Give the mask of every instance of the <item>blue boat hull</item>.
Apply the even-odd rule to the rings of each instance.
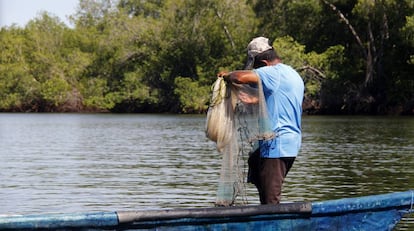
[[[414,191],[407,191],[394,193],[354,198],[350,198],[310,203],[310,202],[285,203],[278,205],[241,206],[233,207],[224,207],[193,209],[181,209],[138,211],[61,214],[28,215],[6,216],[0,217],[0,230],[35,230],[39,229],[60,230],[164,230],[284,230],[316,230],[320,231],[327,230],[377,230],[392,230],[405,214],[413,212]]]

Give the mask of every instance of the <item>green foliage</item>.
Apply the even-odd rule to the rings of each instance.
[[[116,98],[112,93],[111,95],[107,86],[107,81],[103,79],[92,78],[90,79],[82,81],[80,91],[83,97],[84,104],[89,107],[94,108],[109,109],[114,107]]]
[[[412,16],[406,16],[406,23],[402,29],[401,28],[401,32],[403,39],[409,46],[414,47],[414,15],[410,15]],[[410,54],[410,59],[408,62],[409,64],[414,65],[414,54]]]
[[[100,0],[80,0],[78,10],[71,18],[75,28],[69,28],[55,17],[43,11],[23,28],[13,26],[0,28],[0,111],[73,111],[164,112],[197,113],[206,111],[210,86],[219,70],[232,70],[242,68],[246,58],[246,46],[253,37],[262,36],[269,37],[283,61],[299,71],[306,83],[306,100],[311,101],[317,111],[327,113],[385,113],[402,107],[398,113],[412,113],[414,102],[414,81],[411,76],[414,71],[414,4],[408,0],[401,1],[393,0],[378,1],[360,0],[355,1],[345,0],[301,0],[297,1],[281,0],[208,0],[204,1],[182,0],[122,0],[118,1]]]
[[[283,36],[285,37],[280,37],[275,39],[273,43],[273,46],[281,58],[283,62],[287,63],[288,64],[297,69],[303,66],[307,60],[306,61],[305,46],[301,44],[300,44],[291,37],[289,36]]]
[[[209,100],[210,87],[204,85],[200,87],[199,82],[193,81],[189,78],[181,77],[177,77],[175,80],[175,88],[174,93],[179,96],[180,101],[183,114],[184,113],[199,113],[205,111],[207,108],[207,104]]]
[[[67,99],[68,93],[70,89],[69,85],[65,80],[58,78],[52,78],[54,79],[49,79],[44,82],[40,85],[40,94],[42,98],[43,99],[48,102],[55,106],[62,104],[67,101]]]
[[[129,72],[131,73],[126,73],[123,82],[123,86],[124,86],[121,93],[123,93],[125,99],[130,99],[137,100],[143,102],[148,101],[152,103],[156,103],[157,99],[156,94],[154,97],[151,93],[149,86],[145,85],[142,81],[143,77],[140,72]]]
[[[0,58],[0,110],[7,111],[21,110],[24,103],[31,100],[34,96],[34,92],[36,88],[36,82],[30,74],[28,65],[24,57],[25,47],[24,30],[13,27],[8,30],[2,29],[0,31],[0,51],[1,49]]]
[[[118,3],[118,8],[124,10],[128,15],[135,16],[151,17],[155,18],[159,18],[160,16],[160,9],[162,9],[163,3],[166,1],[160,0],[120,0]]]
[[[13,64],[0,64],[0,73],[2,73],[0,77],[0,111],[26,111],[26,105],[28,104],[37,97],[36,94],[39,85],[29,73],[25,70],[24,66]]]
[[[312,52],[306,53],[305,46],[299,43],[289,36],[276,38],[273,43],[273,46],[285,64],[286,63],[299,71],[305,82],[305,89],[306,87],[305,96],[316,99],[321,91],[322,83],[330,79],[336,79],[340,78],[340,70],[344,62],[344,47],[339,45],[330,47],[325,51],[321,53]]]

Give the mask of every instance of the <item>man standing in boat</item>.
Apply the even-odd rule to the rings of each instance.
[[[283,182],[295,159],[298,154],[301,144],[301,126],[302,104],[304,92],[304,84],[302,79],[298,73],[291,67],[282,63],[280,58],[274,49],[269,43],[267,38],[261,37],[256,37],[248,45],[248,59],[245,70],[232,71],[230,72],[222,71],[217,75],[228,81],[240,84],[256,84],[261,81],[268,114],[271,122],[271,128],[276,135],[273,139],[259,141],[260,153],[252,154],[249,160],[249,166],[252,178],[250,180],[258,189],[261,204],[279,204],[281,197],[281,191]]]

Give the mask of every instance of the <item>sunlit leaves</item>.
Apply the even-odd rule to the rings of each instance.
[[[281,58],[283,62],[298,70],[305,81],[306,95],[314,97],[321,91],[322,83],[327,80],[332,79],[339,78],[339,73],[340,65],[343,65],[344,61],[344,47],[339,45],[330,47],[325,51],[321,53],[311,52],[306,53],[305,46],[299,43],[289,36],[277,38],[273,43],[273,46]]]
[[[64,80],[59,78],[53,78],[47,80],[41,84],[40,89],[40,93],[43,99],[49,102],[55,106],[57,106],[67,101],[68,99],[68,92],[70,88],[69,84]]]
[[[175,86],[174,93],[179,95],[179,99],[181,104],[182,110],[185,113],[199,113],[205,111],[207,108],[207,103],[209,99],[210,87],[204,85],[200,86],[198,82],[194,81],[189,78],[177,77],[175,80]]]
[[[145,102],[156,103],[158,100],[157,95],[152,92],[150,87],[144,83],[142,73],[137,71],[138,72],[133,72],[125,73],[125,77],[124,77],[122,85],[123,85],[122,92],[121,90],[120,94],[123,94],[123,100],[136,101],[140,102],[141,103]]]
[[[379,0],[297,0],[293,1],[285,0],[207,0],[203,1],[183,0],[81,0],[76,14],[70,16],[75,28],[68,28],[56,16],[42,12],[23,29],[13,26],[0,29],[0,111],[67,111],[98,110],[140,112],[166,111],[190,113],[204,111],[207,104],[208,88],[212,83],[218,70],[232,70],[242,68],[246,58],[246,46],[253,37],[268,36],[284,62],[299,70],[306,83],[306,94],[332,108],[350,108],[366,99],[375,99],[379,109],[386,108],[387,101],[395,104],[412,101],[412,82],[414,35],[414,6],[412,1]],[[361,86],[368,75],[370,80],[365,88]],[[358,108],[376,108],[369,106],[357,105]],[[393,101],[381,95],[392,96]]]
[[[404,40],[409,44],[414,47],[414,14],[410,16],[406,16],[406,23],[402,29],[401,30],[401,31],[403,35]]]

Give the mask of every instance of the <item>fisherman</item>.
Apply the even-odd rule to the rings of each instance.
[[[273,139],[259,141],[259,147],[258,151],[250,156],[249,161],[249,166],[252,178],[251,181],[258,189],[261,204],[278,204],[281,199],[281,195],[282,185],[287,174],[292,166],[301,146],[301,126],[302,104],[304,93],[304,82],[298,73],[291,67],[283,63],[273,47],[269,43],[268,38],[262,37],[256,37],[248,45],[248,60],[244,70],[230,71],[232,72],[222,71],[217,74],[218,77],[222,77],[227,81],[239,84],[256,84],[261,80],[268,114],[271,122],[271,128],[276,135]]]

